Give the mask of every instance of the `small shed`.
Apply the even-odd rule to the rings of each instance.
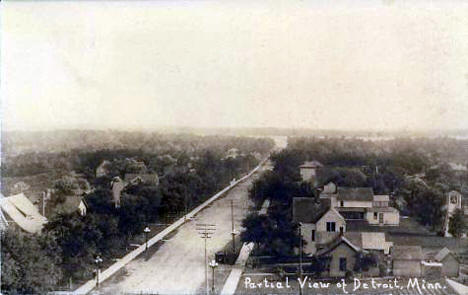
[[[460,262],[457,256],[447,248],[446,247],[442,249],[434,256],[434,260],[442,264],[442,275],[450,277],[458,277],[460,268]]]
[[[421,264],[423,260],[423,254],[421,246],[394,246],[392,251],[393,267],[393,273],[395,276],[406,277],[420,277],[422,274],[422,269]]]

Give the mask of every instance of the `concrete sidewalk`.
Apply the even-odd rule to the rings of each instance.
[[[240,251],[239,255],[231,272],[226,281],[220,294],[223,295],[234,295],[239,281],[244,269],[246,263],[250,254],[253,249],[254,245],[253,243],[244,243]],[[263,204],[259,214],[266,214],[268,208],[271,201],[266,200]]]
[[[462,284],[447,278],[446,280],[447,282],[450,286],[453,289],[460,295],[468,295],[468,286],[466,286]]]
[[[234,182],[219,192],[187,214],[169,226],[149,240],[147,245],[150,247],[163,239],[163,238],[188,221],[197,214],[236,186],[250,177],[265,163],[266,159],[258,165],[258,166],[245,176]],[[102,272],[100,274],[100,283],[105,281],[133,260],[139,255],[145,251],[145,246],[144,244],[126,255],[118,261]],[[91,279],[73,292],[73,294],[87,294],[93,290],[96,286],[96,279]]]

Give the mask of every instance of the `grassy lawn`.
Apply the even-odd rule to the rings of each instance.
[[[427,227],[423,226],[417,222],[414,218],[408,217],[401,217],[399,226],[383,226],[369,225],[366,221],[362,220],[347,220],[347,231],[354,232],[358,231],[363,232],[386,232],[394,234],[416,234],[435,235],[435,233],[432,233]]]

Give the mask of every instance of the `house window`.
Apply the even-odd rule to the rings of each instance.
[[[378,213],[376,212],[374,212],[374,218],[376,221],[378,217]]]
[[[312,230],[311,239],[313,241],[315,241],[315,230]]]
[[[335,232],[336,227],[336,223],[334,222],[327,222],[326,227],[327,225],[327,232]]]
[[[347,269],[347,262],[346,258],[340,258],[339,263],[339,267],[340,271],[345,272]]]
[[[344,207],[344,201],[340,201],[340,206],[343,207]]]

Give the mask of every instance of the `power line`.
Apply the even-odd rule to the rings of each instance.
[[[207,239],[210,239],[216,230],[216,224],[212,224],[200,223],[196,225],[196,229],[198,232],[200,236],[204,241],[204,262],[205,280],[205,284],[206,294],[210,293],[209,292],[208,282],[207,257]]]

